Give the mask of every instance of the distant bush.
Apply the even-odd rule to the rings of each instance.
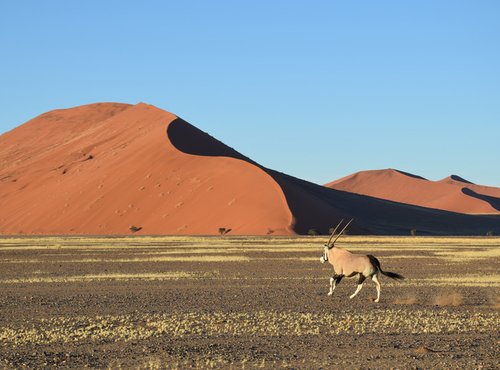
[[[313,228],[312,228],[308,230],[307,234],[312,236],[319,235],[320,235],[319,231],[317,229]]]
[[[417,229],[412,229],[411,228],[410,233],[412,236],[416,236],[417,234]]]
[[[333,233],[335,229],[336,228],[332,227],[328,230],[329,234],[329,235],[333,234]],[[347,230],[344,230],[343,235],[348,235],[349,229],[345,229]],[[338,232],[340,232],[339,230]]]
[[[222,236],[225,235],[231,231],[233,229],[227,229],[223,227],[220,227],[218,230],[220,235]]]
[[[134,233],[139,231],[143,228],[141,227],[140,227],[132,225],[132,226],[129,227],[129,230]]]
[[[496,234],[492,231],[488,231],[486,234],[486,236],[493,236]]]

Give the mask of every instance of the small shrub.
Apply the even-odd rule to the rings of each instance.
[[[308,230],[307,234],[313,236],[320,235],[319,231],[317,229],[313,228],[312,228]]]
[[[218,230],[220,235],[223,236],[230,232],[233,229],[228,228],[230,229],[223,228],[225,227],[220,227]]]
[[[417,234],[417,230],[415,229],[411,229],[410,232],[411,236],[416,236]]]
[[[496,234],[492,231],[488,231],[486,234],[486,236],[493,236]]]
[[[129,230],[134,233],[139,231],[143,228],[141,227],[139,227],[137,226],[133,225],[129,227]]]

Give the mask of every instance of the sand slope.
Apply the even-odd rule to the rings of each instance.
[[[324,234],[341,219],[355,218],[348,232],[363,234],[409,234],[414,228],[422,235],[483,235],[491,231],[500,235],[500,220],[495,203],[498,189],[481,187],[453,178],[434,183],[394,171],[387,171],[375,177],[381,185],[398,178],[400,198],[383,198],[384,193],[370,194],[371,186],[359,175],[337,181],[328,188],[263,167],[173,114],[144,103],[133,105],[113,103],[99,103],[48,112],[0,136],[0,234],[94,234],[98,235],[131,234],[130,226],[141,227],[137,234],[219,234],[219,228],[231,229],[230,235],[272,235],[307,234],[312,228]],[[436,186],[442,197],[431,197],[421,188],[421,184]],[[466,189],[450,200],[449,187]],[[409,188],[414,189],[414,197],[405,197]],[[465,213],[489,213],[489,215],[470,215]],[[456,209],[443,206],[457,203]],[[359,188],[346,190],[355,183]]]
[[[182,135],[167,136],[166,131],[172,123],[181,130],[189,125],[174,115],[147,104],[127,105],[110,103],[90,105],[46,113],[0,137],[0,171],[1,187],[0,232],[4,234],[19,233],[62,234],[127,234],[131,225],[143,227],[139,233],[156,234],[217,234],[220,227],[231,228],[233,233],[242,234],[291,233],[292,218],[281,190],[269,175],[254,165],[240,159],[189,155],[177,149],[175,145],[182,147],[189,138]],[[205,147],[216,155],[223,155],[225,146],[207,135]]]
[[[500,189],[498,188],[476,185],[466,180],[454,175],[439,181],[430,181],[418,176],[392,169],[363,171],[348,176],[325,185],[330,188],[413,205],[454,212],[470,214],[500,214]]]

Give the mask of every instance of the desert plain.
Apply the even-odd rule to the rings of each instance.
[[[319,262],[326,236],[290,236],[248,237],[227,235],[206,237],[174,236],[89,237],[69,236],[59,237],[1,237],[0,245],[0,368],[13,369],[70,368],[140,369],[229,368],[339,368],[399,368],[498,369],[500,335],[500,239],[493,237],[396,237],[344,236],[336,245],[356,252],[377,255],[384,270],[401,273],[407,279],[401,282],[381,277],[382,291],[380,304],[374,303],[375,287],[369,280],[355,299],[348,299],[356,287],[356,280],[344,279],[331,297],[327,296],[331,267]]]

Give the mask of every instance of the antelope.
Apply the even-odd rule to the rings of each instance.
[[[344,221],[343,218],[333,231],[328,242],[324,246],[323,254],[320,259],[321,263],[329,262],[332,266],[335,274],[330,278],[330,289],[327,296],[332,296],[336,287],[344,277],[354,277],[358,276],[358,285],[356,290],[350,297],[350,299],[354,298],[360,291],[366,278],[371,278],[376,285],[377,297],[374,301],[378,303],[380,299],[380,295],[381,287],[378,278],[379,273],[394,279],[403,280],[403,276],[393,272],[387,272],[382,270],[378,259],[372,255],[366,255],[354,254],[341,248],[335,247],[335,243],[353,220],[352,218],[337,235],[332,242],[335,232]]]

